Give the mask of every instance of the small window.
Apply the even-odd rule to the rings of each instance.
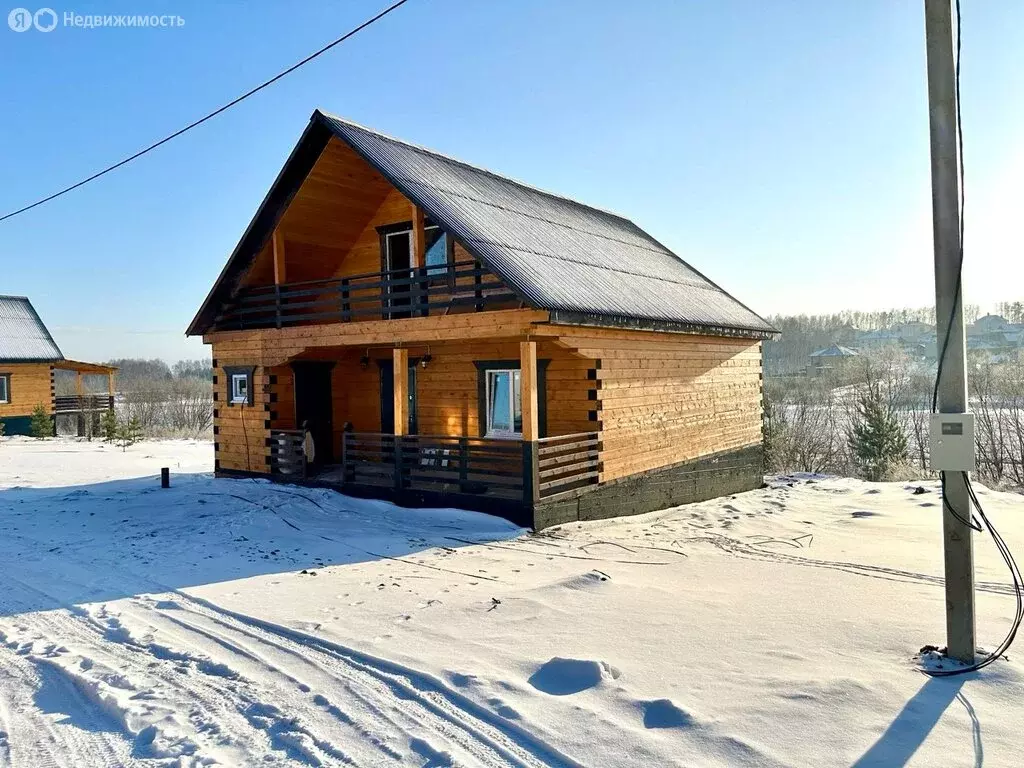
[[[250,405],[254,403],[253,392],[253,375],[256,367],[246,366],[224,366],[228,388],[228,405]]]
[[[231,377],[231,403],[247,403],[249,390],[248,381],[248,375],[244,374],[233,374]]]
[[[0,374],[0,403],[5,404],[11,402],[10,393],[10,374]]]
[[[491,436],[519,437],[522,433],[522,406],[520,369],[497,369],[487,371],[486,387],[487,403],[487,426],[486,435]]]

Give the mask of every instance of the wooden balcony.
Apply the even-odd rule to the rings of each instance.
[[[286,327],[297,325],[403,318],[517,307],[520,299],[500,280],[475,260],[447,264],[328,279],[246,288],[240,290],[227,308],[215,321],[215,329],[220,331]]]
[[[114,409],[114,396],[106,394],[88,394],[86,395],[60,395],[54,397],[54,414],[95,412]]]

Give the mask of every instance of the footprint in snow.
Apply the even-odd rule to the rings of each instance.
[[[555,657],[539,667],[528,680],[533,687],[545,693],[560,696],[574,694],[597,686],[607,679],[619,679],[620,671],[603,661],[583,660]]]
[[[643,714],[643,722],[645,727],[649,729],[663,728],[688,727],[693,726],[695,722],[691,714],[680,708],[667,698],[649,701],[640,701],[638,704]]]

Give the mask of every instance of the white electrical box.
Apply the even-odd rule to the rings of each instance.
[[[974,415],[970,413],[932,413],[930,419],[930,466],[932,470],[953,471],[975,471],[976,465],[974,430]]]

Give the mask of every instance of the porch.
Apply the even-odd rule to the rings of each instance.
[[[279,479],[335,488],[350,495],[391,500],[406,506],[457,506],[502,514],[515,520],[541,502],[554,501],[598,483],[600,467],[600,441],[598,432],[563,435],[535,440],[453,437],[438,435],[402,435],[346,432],[343,437],[340,462],[310,470],[303,454],[303,432],[299,430],[271,430],[271,472]]]

